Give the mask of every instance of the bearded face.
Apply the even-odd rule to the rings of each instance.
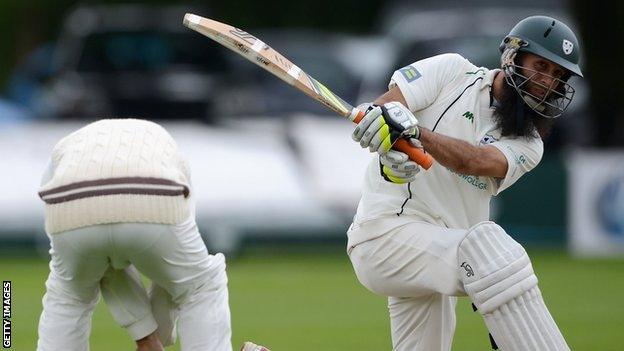
[[[497,103],[494,115],[497,126],[501,131],[502,136],[540,137],[544,138],[548,135],[554,123],[554,118],[546,118],[538,114],[525,103],[514,87],[508,84],[502,84],[501,89],[500,99]]]
[[[568,72],[558,65],[539,56],[529,53],[523,53],[505,67],[505,78],[507,83],[514,88],[527,106],[541,116],[548,118],[555,118],[561,116],[571,102],[574,94],[574,90],[567,80],[570,76]]]

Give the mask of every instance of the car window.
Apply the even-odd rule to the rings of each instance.
[[[85,38],[83,50],[78,65],[78,71],[89,72],[135,71],[146,72],[169,68],[176,65],[182,66],[186,65],[191,66],[196,70],[207,72],[215,72],[225,70],[227,65],[223,57],[222,49],[216,45],[209,45],[209,42],[202,37],[188,34],[151,31],[131,32],[115,31],[93,33]]]

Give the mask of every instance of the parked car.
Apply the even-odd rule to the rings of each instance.
[[[212,118],[213,98],[229,68],[227,61],[224,57],[225,49],[183,26],[182,19],[185,12],[190,11],[205,14],[204,10],[186,7],[133,5],[103,5],[77,8],[68,15],[54,51],[56,74],[46,88],[46,99],[49,113],[60,118],[96,118],[104,116],[128,116],[176,119],[193,118],[207,120]]]

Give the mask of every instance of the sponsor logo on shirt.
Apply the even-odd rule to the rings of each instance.
[[[523,154],[516,154],[516,152],[509,146],[506,147],[513,156],[516,164],[518,165],[525,164],[526,162],[526,156]]]
[[[480,140],[480,144],[483,145],[491,144],[492,143],[498,141],[498,139],[492,135],[491,134],[487,134]]]
[[[478,176],[469,175],[458,173],[448,168],[447,168],[450,172],[456,175],[474,187],[480,190],[487,190],[487,183],[482,181],[480,177]]]
[[[422,74],[415,68],[411,66],[407,66],[399,70],[406,80],[409,83],[416,80],[422,76]]]

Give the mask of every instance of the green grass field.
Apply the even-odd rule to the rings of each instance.
[[[325,247],[320,249],[321,253],[299,252],[288,249],[248,251],[229,263],[228,268],[233,331],[233,344],[235,349],[245,340],[252,340],[267,345],[274,351],[339,350],[390,350],[389,326],[385,299],[369,292],[358,284],[346,255],[340,250]],[[623,350],[624,300],[624,260],[574,260],[561,253],[529,250],[547,303],[573,350]],[[33,350],[36,344],[38,316],[41,311],[41,298],[44,292],[44,281],[48,270],[46,260],[41,258],[0,258],[0,279],[13,281],[13,350]],[[472,312],[467,299],[460,299],[457,309],[458,323],[453,350],[489,350],[486,331],[478,314]],[[123,330],[115,325],[101,301],[95,312],[91,340],[91,350],[133,350],[133,344]],[[177,346],[167,350],[179,350]]]

